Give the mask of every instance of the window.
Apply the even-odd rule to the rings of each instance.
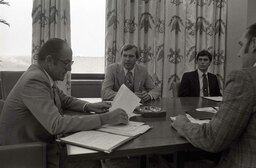
[[[31,63],[31,53],[32,43],[31,45],[32,37],[32,19],[31,15],[32,7],[33,0],[26,0],[26,4],[24,1],[8,1],[8,0],[4,2],[9,2],[11,6],[4,5],[0,5],[0,18],[6,20],[10,25],[10,27],[4,24],[0,23],[0,62],[0,71],[9,70],[17,70],[23,71],[27,69]]]
[[[72,73],[104,73],[105,33],[105,0],[94,1],[76,0],[70,0],[71,20],[71,43],[73,51],[73,58],[75,62],[72,67]],[[17,1],[5,0],[10,3],[10,6],[4,5],[0,5],[0,18],[6,20],[10,25],[10,27],[0,23],[0,70],[26,70],[31,63],[32,20],[31,13],[32,12],[33,0],[26,0],[26,4],[24,1]]]
[[[105,33],[105,0],[94,0],[90,1],[80,0],[70,0],[71,20],[71,44],[72,46],[74,63],[72,67],[72,73],[104,73],[104,67]]]

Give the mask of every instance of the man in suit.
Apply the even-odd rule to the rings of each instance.
[[[72,162],[72,164],[64,160],[63,162],[59,162],[61,151],[62,146],[56,144],[56,137],[78,131],[95,129],[104,124],[112,124],[127,123],[127,115],[123,110],[119,109],[110,112],[106,112],[110,105],[105,102],[91,103],[66,95],[55,85],[55,81],[59,80],[63,80],[66,73],[71,70],[72,60],[72,50],[65,41],[57,38],[53,38],[48,40],[42,47],[38,54],[38,64],[31,65],[18,81],[8,96],[4,105],[0,120],[0,144],[3,145],[24,143],[28,142],[41,141],[47,143],[47,168],[59,168],[59,163],[66,167],[99,167],[101,162],[97,161]],[[75,112],[80,112],[81,115],[65,115],[67,110]],[[97,113],[94,115],[89,115],[90,110]]]
[[[197,55],[196,60],[198,65],[198,69],[194,71],[185,73],[183,75],[179,89],[179,96],[182,97],[191,97],[210,96],[221,96],[219,85],[218,81],[217,76],[211,73],[207,72],[212,60],[212,56],[208,51],[204,50],[201,50]]]
[[[238,56],[242,58],[243,69],[234,71],[229,74],[227,78],[225,90],[224,89],[223,101],[220,105],[219,110],[213,117],[209,123],[201,125],[192,123],[183,115],[178,115],[172,125],[172,127],[176,129],[179,134],[185,138],[196,147],[200,148],[207,151],[214,152],[222,151],[222,155],[217,167],[220,168],[251,168],[256,167],[256,99],[256,28],[256,24],[252,24],[247,30],[239,42],[241,47]]]
[[[143,102],[149,101],[150,100],[157,99],[160,95],[160,87],[156,86],[152,78],[148,73],[145,67],[136,63],[139,57],[139,53],[138,49],[135,45],[129,44],[125,44],[121,49],[121,63],[115,63],[111,65],[108,67],[106,72],[105,79],[102,86],[102,98],[105,100],[113,100],[117,92],[122,84],[124,84],[139,97],[141,98]]]

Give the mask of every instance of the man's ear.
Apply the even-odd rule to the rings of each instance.
[[[256,53],[256,37],[253,37],[251,41],[251,44],[253,48],[252,48],[254,53],[255,51]]]
[[[47,55],[45,59],[46,64],[49,65],[53,64],[53,60],[54,61],[51,55]]]

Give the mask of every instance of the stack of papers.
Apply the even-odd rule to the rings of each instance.
[[[203,97],[203,98],[215,101],[220,102],[224,99],[223,98],[222,96],[217,96],[213,97]]]
[[[150,126],[146,125],[143,124],[145,123],[130,121],[128,125],[119,125],[115,126],[105,125],[103,127],[96,130],[78,132],[68,136],[59,139],[61,140],[59,141],[69,144],[94,150],[98,151],[102,151],[108,153],[112,152],[113,150],[128,141],[134,138],[138,135],[145,133],[146,131],[150,129]]]

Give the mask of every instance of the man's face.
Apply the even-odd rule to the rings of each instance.
[[[239,42],[240,47],[241,47],[238,53],[238,57],[241,57],[242,59],[242,67],[244,68],[253,66],[256,61],[256,56],[254,51],[255,49],[255,47],[254,42],[255,44],[255,39],[253,39],[250,41],[249,42],[247,38],[246,37],[246,32],[241,38]]]
[[[52,68],[48,69],[51,71],[49,72],[51,76],[54,81],[58,80],[63,81],[65,77],[65,74],[69,71],[71,71],[71,66],[73,62],[72,59],[72,55],[68,47],[67,47],[63,49],[60,56],[58,58],[54,58],[56,59],[55,62],[53,61],[50,67]]]
[[[123,51],[122,56],[122,65],[128,70],[132,70],[135,65],[137,60],[136,55],[136,49],[134,48],[131,49],[126,51]]]
[[[208,56],[199,56],[197,60],[198,68],[200,70],[203,72],[206,72],[207,71],[209,66],[210,66],[211,62]]]

